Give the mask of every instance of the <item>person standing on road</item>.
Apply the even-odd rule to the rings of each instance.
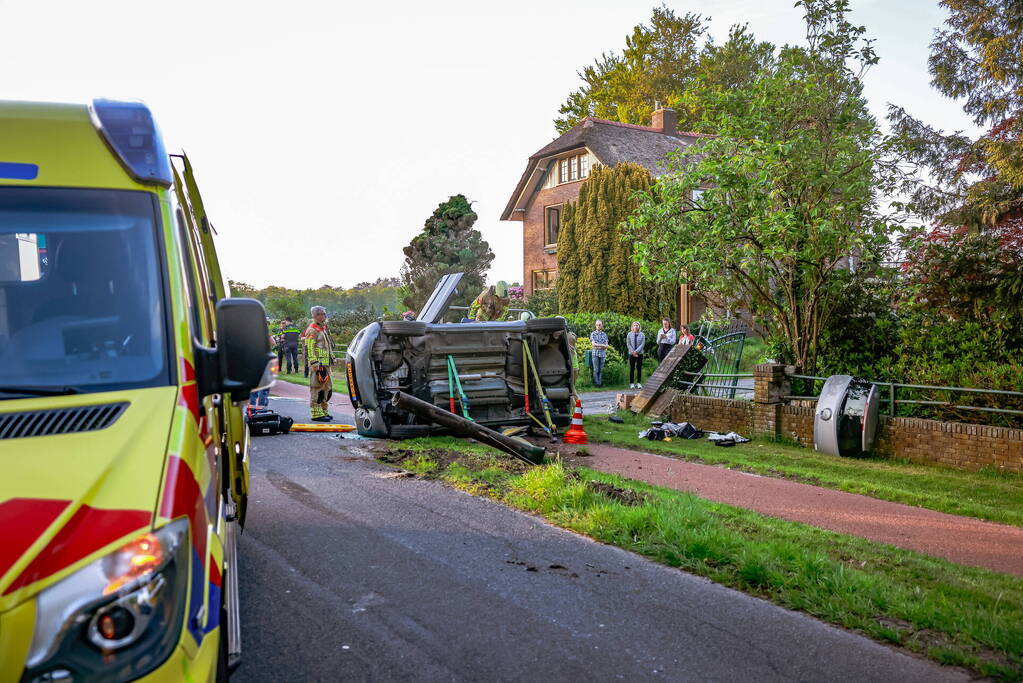
[[[662,327],[658,332],[656,339],[658,347],[658,361],[662,362],[676,343],[676,331],[672,326],[670,319],[664,318],[662,321]]]
[[[603,331],[603,322],[600,320],[595,320],[595,331],[590,334],[590,339],[592,346],[593,383],[597,387],[602,387],[602,375],[606,357],[606,351],[609,345],[608,335]]]
[[[287,373],[297,373],[298,367],[298,345],[302,332],[293,322],[290,318],[286,317],[283,321],[279,334],[282,339],[283,352],[285,363],[281,365],[281,372],[285,372],[285,365],[287,365]]]
[[[642,371],[644,355],[645,341],[645,336],[638,321],[634,321],[631,326],[631,330],[627,337],[627,348],[629,355],[629,373],[630,389],[642,388]]]
[[[310,312],[313,320],[305,332],[306,354],[309,365],[310,409],[312,422],[330,422],[332,418],[328,411],[328,402],[332,394],[332,384],[330,372],[332,357],[332,343],[327,328],[327,316],[325,308],[321,306],[312,306]]]

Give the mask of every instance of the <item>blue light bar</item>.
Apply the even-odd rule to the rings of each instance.
[[[100,99],[94,99],[90,109],[94,123],[105,141],[114,152],[128,173],[136,180],[142,183],[151,183],[169,187],[172,182],[172,173],[169,159],[151,113],[143,103]]]
[[[38,165],[29,163],[7,162],[0,162],[0,178],[6,179],[27,180],[33,180],[37,178],[39,169]]]

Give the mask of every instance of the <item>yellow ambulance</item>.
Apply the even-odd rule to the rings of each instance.
[[[225,680],[240,658],[236,540],[244,519],[248,482],[247,433],[239,403],[272,381],[274,357],[270,351],[265,313],[258,300],[229,298],[213,244],[213,233],[187,157],[168,153],[148,107],[138,102],[95,100],[89,105],[0,102],[0,682]]]

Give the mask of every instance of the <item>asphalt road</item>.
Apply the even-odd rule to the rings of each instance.
[[[806,617],[546,524],[541,520],[430,481],[397,477],[367,453],[365,441],[322,434],[293,434],[253,439],[249,517],[240,545],[243,662],[235,681],[438,680],[517,680],[924,681],[967,680],[966,675],[901,653]],[[305,420],[308,408],[299,400],[273,399],[273,408]]]

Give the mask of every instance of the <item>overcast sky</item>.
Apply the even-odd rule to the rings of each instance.
[[[0,37],[5,57],[0,79],[2,98],[85,102],[96,96],[143,99],[152,107],[172,148],[183,148],[192,159],[213,224],[219,232],[218,247],[227,277],[259,286],[315,287],[325,284],[345,286],[399,273],[404,247],[437,205],[453,194],[465,193],[480,216],[476,224],[496,254],[490,278],[522,281],[521,223],[498,220],[528,156],[555,137],[552,121],[565,97],[580,84],[576,71],[604,51],[620,51],[634,24],[647,21],[655,4],[633,0],[521,0],[515,4],[461,0],[366,2],[229,2],[217,0],[52,2],[48,0],[0,0]],[[883,118],[887,102],[896,102],[945,129],[970,126],[957,106],[930,89],[926,60],[933,31],[946,17],[935,0],[852,0],[852,21],[866,25],[882,60],[867,76],[867,96],[876,115]],[[720,42],[731,24],[748,23],[756,37],[776,43],[802,43],[804,25],[793,0],[673,0],[666,3],[680,14],[691,10],[710,15],[713,36]]]

